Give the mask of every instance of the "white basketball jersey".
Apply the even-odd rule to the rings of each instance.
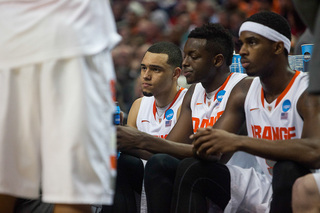
[[[269,104],[265,100],[261,83],[259,78],[255,78],[252,83],[246,97],[245,104],[246,124],[247,126],[248,136],[256,138],[262,138],[272,140],[284,140],[288,139],[301,138],[303,127],[303,121],[297,110],[297,103],[301,95],[308,86],[308,74],[297,71],[294,76],[284,91],[280,95],[279,97]],[[274,161],[263,159],[265,158],[256,157],[264,173],[269,177],[270,181],[272,180],[272,173]]]
[[[209,126],[213,126],[213,125],[222,114],[224,111],[230,94],[234,86],[247,75],[244,74],[236,73],[231,73],[220,88],[217,91],[215,95],[209,102],[206,97],[206,93],[201,83],[197,83],[194,90],[191,101],[190,105],[192,113],[193,131],[196,132],[198,128],[204,128]]]
[[[168,108],[165,112],[163,116],[159,117],[157,113],[156,105],[154,96],[150,97],[144,97],[142,98],[139,110],[136,121],[137,129],[157,137],[166,138],[168,134],[171,130],[177,121],[177,114],[178,110],[182,103],[184,97],[188,89],[181,88],[176,95],[174,99]]]
[[[235,85],[247,75],[238,73],[231,73],[223,84],[217,91],[214,98],[211,101],[211,103],[206,100],[206,95],[205,90],[200,83],[197,84],[193,93],[190,108],[191,106],[192,113],[193,131],[196,132],[198,128],[204,128],[209,126],[213,126],[217,120],[223,113],[227,104],[227,101],[232,90]],[[234,165],[238,166],[242,168],[249,168],[253,167],[260,172],[260,168],[254,156],[250,154],[240,151],[233,154],[232,158],[228,161],[227,165]]]

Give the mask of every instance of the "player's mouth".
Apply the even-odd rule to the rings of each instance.
[[[183,75],[187,78],[192,75],[192,71],[188,70],[189,71],[185,71],[184,70]]]
[[[243,68],[246,69],[249,67],[250,63],[249,61],[245,59],[241,59],[241,63]]]
[[[151,87],[151,84],[147,83],[142,83],[142,88],[146,88]]]

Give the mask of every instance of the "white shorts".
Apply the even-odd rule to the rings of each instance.
[[[268,178],[268,177],[252,168],[248,169],[244,169],[240,167],[231,165],[227,165],[230,172],[231,178],[231,198],[229,202],[224,211],[225,213],[244,212],[250,213],[254,212],[265,213],[269,212],[272,195],[272,185]]]
[[[112,204],[116,171],[115,166],[116,153],[115,134],[115,128],[112,124],[112,115],[115,108],[112,93],[115,77],[112,59],[110,53],[104,52],[97,55],[54,60],[12,69],[0,69],[0,190],[0,194],[8,194],[16,197],[31,198],[38,198],[41,186],[43,194],[43,201],[51,203],[91,204]]]

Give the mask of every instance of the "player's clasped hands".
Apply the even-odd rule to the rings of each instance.
[[[238,148],[237,135],[228,132],[223,130],[216,129],[210,128],[212,127],[208,127],[206,128],[199,128],[196,133],[190,136],[190,139],[193,139],[193,147],[195,155],[196,155],[201,158],[209,160],[219,160],[223,154],[237,151]]]

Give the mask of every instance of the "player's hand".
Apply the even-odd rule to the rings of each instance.
[[[213,156],[218,159],[225,153],[234,152],[238,150],[238,148],[237,135],[222,130],[210,128],[200,128],[202,129],[198,129],[197,133],[189,137],[194,140],[193,144],[195,152],[197,155],[203,158],[207,156]]]
[[[123,151],[127,151],[133,149],[140,148],[139,145],[139,139],[141,139],[143,134],[143,133],[135,128],[128,126],[117,126],[117,146],[118,150]]]
[[[194,157],[199,159],[209,161],[216,162],[220,160],[222,155],[222,153],[216,154],[212,154],[208,155],[204,153],[197,152],[197,151],[194,147],[193,149],[193,153]]]

